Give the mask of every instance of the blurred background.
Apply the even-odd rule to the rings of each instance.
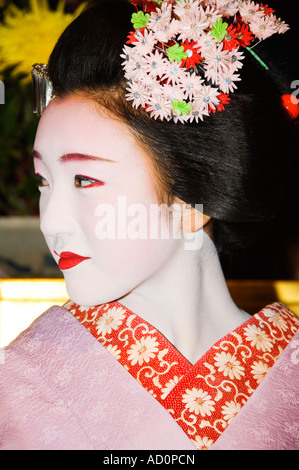
[[[49,254],[39,229],[38,204],[39,194],[32,167],[32,148],[38,120],[32,113],[32,89],[30,71],[31,65],[36,62],[46,63],[53,47],[60,34],[83,8],[83,2],[78,0],[67,0],[63,2],[55,0],[0,0],[0,77],[4,99],[0,97],[0,345],[4,345],[49,305],[63,302],[67,297],[61,272]],[[239,306],[252,313],[274,300],[282,300],[299,310],[299,219],[298,215],[299,199],[299,158],[295,158],[289,177],[286,193],[277,216],[270,224],[256,245],[232,260],[222,260],[225,275],[229,280],[229,286]],[[298,25],[299,13],[298,2],[269,0],[269,6],[276,10],[276,15],[286,21],[298,35]],[[6,331],[11,330],[13,324],[17,328],[7,335]],[[299,61],[299,54],[293,59]]]

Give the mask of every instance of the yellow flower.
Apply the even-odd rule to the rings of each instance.
[[[70,22],[74,20],[87,4],[83,2],[73,14],[64,12],[65,3],[64,0],[60,0],[56,10],[51,10],[47,0],[29,0],[30,6],[29,11],[22,10],[13,5],[9,6],[5,11],[3,24],[0,24],[0,80],[3,72],[7,69],[13,67],[12,75],[16,76],[20,74],[24,74],[23,83],[28,83],[31,79],[31,66],[35,63],[47,63],[51,52],[60,35]]]

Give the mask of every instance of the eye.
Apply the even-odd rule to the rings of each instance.
[[[39,174],[37,173],[36,172],[35,177],[38,183],[38,186],[39,188],[49,186],[49,185],[46,179]]]
[[[88,188],[93,187],[100,186],[104,185],[104,182],[91,178],[87,176],[81,175],[77,175],[74,177],[75,187],[80,188]]]

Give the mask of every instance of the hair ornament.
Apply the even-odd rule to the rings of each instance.
[[[290,27],[274,15],[274,10],[265,5],[251,1],[205,0],[161,0],[155,1],[130,2],[137,8],[131,19],[134,30],[130,32],[122,53],[124,73],[127,83],[127,91],[126,98],[135,108],[142,107],[155,119],[168,120],[172,119],[176,122],[198,122],[213,113],[223,110],[230,100],[229,94],[234,92],[240,79],[239,70],[243,67],[244,53],[247,49],[266,70],[268,67],[253,49],[256,44],[276,33],[285,33]]]
[[[52,84],[49,78],[48,73],[48,68],[46,64],[34,64],[31,69],[32,80],[33,84],[33,113],[40,117],[41,115],[53,97],[53,91]]]

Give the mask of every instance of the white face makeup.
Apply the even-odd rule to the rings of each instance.
[[[96,305],[118,299],[141,286],[163,267],[181,243],[181,239],[169,237],[164,239],[148,236],[153,227],[149,225],[150,206],[158,204],[154,178],[146,155],[132,137],[125,125],[108,117],[97,109],[95,104],[79,97],[71,97],[63,100],[55,98],[46,109],[40,121],[34,146],[34,160],[35,170],[40,178],[40,206],[41,228],[52,255],[63,271],[69,295],[72,300],[82,305]],[[124,203],[126,208],[143,207],[142,223],[147,227],[145,239],[128,237],[121,221],[124,221]],[[113,207],[116,223],[116,237],[109,239],[102,234],[105,229],[103,222],[103,208]],[[174,231],[180,232],[180,218]]]

